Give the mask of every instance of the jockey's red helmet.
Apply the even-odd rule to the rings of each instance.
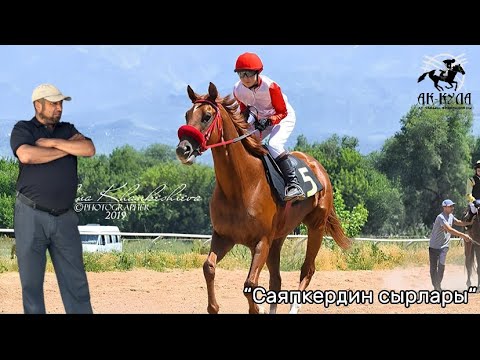
[[[241,70],[248,70],[257,71],[259,74],[263,69],[263,64],[260,58],[257,54],[248,52],[241,54],[237,59],[235,66],[235,70],[233,71],[237,72]]]

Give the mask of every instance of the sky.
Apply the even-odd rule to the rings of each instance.
[[[184,114],[191,104],[186,91],[188,84],[199,94],[207,93],[209,81],[216,85],[221,96],[229,94],[238,78],[233,71],[236,58],[245,51],[256,52],[263,60],[265,74],[278,83],[297,112],[297,125],[287,144],[292,148],[299,134],[305,135],[310,142],[322,141],[333,134],[352,136],[359,138],[359,150],[365,154],[380,149],[385,140],[400,130],[400,120],[416,102],[420,92],[438,92],[429,78],[417,84],[417,79],[425,70],[425,60],[433,58],[438,60],[450,55],[462,61],[466,75],[455,78],[462,81],[461,92],[471,92],[473,106],[479,96],[480,60],[480,46],[436,45],[432,46],[412,45],[347,45],[79,45],[0,45],[0,128],[0,156],[11,156],[9,145],[10,131],[17,120],[29,120],[33,115],[31,93],[37,85],[48,82],[58,87],[63,93],[72,97],[72,101],[65,102],[62,120],[74,123],[81,132],[93,139],[99,153],[109,153],[114,147],[129,144],[140,149],[156,142],[177,145],[176,131],[184,122]],[[479,128],[477,112],[474,107],[475,120],[472,132],[478,136]]]

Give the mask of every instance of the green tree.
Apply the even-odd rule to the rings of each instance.
[[[352,238],[358,236],[366,222],[368,217],[368,211],[361,202],[360,204],[353,207],[351,211],[347,210],[340,190],[334,190],[334,204],[335,210],[341,222],[343,228],[347,236]]]
[[[3,194],[5,193],[0,193],[0,228],[13,228],[14,222],[14,216],[15,198],[14,196]]]
[[[342,201],[347,209],[352,209],[362,203],[368,211],[368,220],[363,231],[373,235],[386,235],[396,231],[404,216],[404,209],[401,199],[401,192],[394,183],[390,181],[374,167],[374,161],[367,156],[361,155],[357,149],[359,141],[355,138],[347,136],[341,137],[335,134],[323,142],[310,144],[303,135],[298,137],[295,149],[306,153],[317,159],[326,168],[334,189],[342,193]]]
[[[471,164],[471,169],[475,165],[478,160],[480,160],[480,137],[476,137],[472,140],[474,144],[474,145],[472,149]],[[475,173],[472,169],[472,177]]]
[[[129,145],[124,145],[124,146],[114,149],[110,155],[109,160],[109,169],[111,181],[116,184],[121,184],[128,183],[135,184],[135,181],[142,172],[148,165],[146,163],[146,157],[139,151],[138,151]]]
[[[142,151],[145,156],[148,166],[152,166],[163,162],[172,161],[177,161],[175,150],[175,148],[171,146],[163,144],[152,144]]]
[[[13,221],[15,198],[15,192],[16,182],[18,175],[18,162],[11,158],[6,159],[0,159],[0,228],[13,228]]]
[[[4,194],[14,196],[15,192],[16,181],[18,176],[18,162],[10,158],[8,159],[0,159],[0,194]]]
[[[77,199],[85,201],[87,199],[91,199],[91,201],[97,201],[101,195],[100,193],[116,183],[111,181],[112,179],[108,156],[101,154],[103,155],[97,155],[91,158],[79,158],[78,168],[79,180],[79,186],[77,192]],[[105,221],[105,213],[98,211],[80,210],[78,207],[79,223],[82,224],[97,223],[107,225],[110,223]]]
[[[150,168],[142,175],[141,182],[145,190],[144,196],[154,200],[148,202],[150,211],[142,215],[142,221],[145,231],[191,233],[209,234],[211,230],[209,211],[209,203],[215,181],[213,168],[198,164],[187,166],[178,163],[168,162]],[[179,197],[178,194],[186,195]]]
[[[399,182],[404,190],[403,198],[404,204],[408,211],[406,215],[406,221],[414,232],[416,228],[422,229],[430,225],[441,208],[440,204],[443,199],[449,198],[462,205],[466,204],[465,193],[466,179],[471,173],[471,160],[473,144],[473,140],[470,134],[473,121],[472,110],[459,108],[437,109],[431,109],[413,106],[401,120],[401,130],[385,143],[382,149],[381,156],[377,162],[379,169],[387,175],[390,180]]]

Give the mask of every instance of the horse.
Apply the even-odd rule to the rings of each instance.
[[[422,82],[428,73],[429,77],[434,83],[435,88],[440,91],[443,91],[443,87],[437,84],[439,81],[443,81],[449,83],[451,87],[445,86],[447,89],[451,89],[455,83],[455,91],[457,90],[458,82],[454,80],[457,73],[459,72],[464,76],[465,72],[461,64],[456,64],[452,69],[448,69],[446,76],[444,70],[441,70],[440,75],[436,75],[435,72],[438,70],[433,70],[424,73],[418,78],[417,82]]]
[[[312,170],[322,185],[322,189],[306,199],[295,203],[288,202],[282,205],[275,196],[267,180],[261,157],[267,152],[259,137],[248,133],[249,125],[240,111],[238,101],[230,94],[221,99],[215,85],[210,82],[207,95],[198,95],[188,84],[187,89],[188,95],[193,104],[185,114],[186,124],[180,127],[178,131],[179,142],[176,148],[176,155],[183,165],[192,165],[196,157],[211,148],[216,181],[210,203],[210,216],[213,229],[209,252],[203,266],[208,296],[207,313],[218,314],[219,307],[215,294],[214,282],[216,266],[229,251],[238,243],[250,249],[252,257],[249,271],[242,290],[248,301],[248,313],[257,314],[263,310],[254,302],[252,289],[257,287],[260,273],[265,263],[269,271],[269,290],[277,292],[281,290],[280,260],[281,248],[287,236],[302,222],[307,226],[308,232],[307,248],[300,275],[299,291],[305,291],[315,272],[315,260],[325,234],[330,234],[341,248],[348,249],[353,241],[345,235],[333,205],[333,190],[328,174],[322,165],[313,157],[300,152],[292,151],[293,155],[303,160]],[[296,302],[292,302],[289,313],[297,313],[301,305]],[[276,313],[277,304],[270,304],[270,314]]]
[[[473,240],[472,242],[464,242],[465,250],[464,248],[465,258],[465,265],[467,272],[467,287],[471,287],[471,279],[472,271],[476,270],[477,274],[477,292],[480,292],[480,267],[477,265],[480,264],[480,216],[475,215],[473,223],[471,227],[467,232]],[[476,258],[476,264],[475,261],[475,256]]]

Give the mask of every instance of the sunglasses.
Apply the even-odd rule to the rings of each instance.
[[[249,77],[253,77],[257,72],[253,70],[247,70],[243,71],[239,71],[237,72],[240,78]]]

